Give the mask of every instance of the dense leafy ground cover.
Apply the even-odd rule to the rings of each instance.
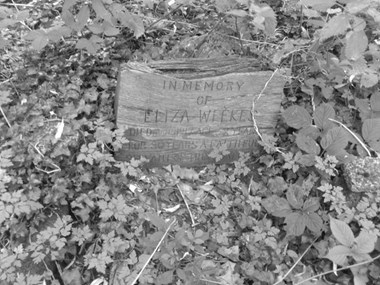
[[[232,1],[186,0],[159,2],[154,0],[132,1],[105,0],[11,1],[0,0],[0,142],[0,284],[271,284],[380,284],[379,200],[377,188],[353,191],[342,176],[345,165],[357,157],[375,156],[380,150],[380,94],[378,90],[380,3],[374,0],[336,0]],[[115,128],[114,101],[118,65],[128,60],[147,61],[161,59],[215,56],[256,57],[267,69],[290,68],[291,75],[284,91],[283,111],[274,136],[261,135],[262,149],[243,155],[231,165],[211,165],[197,169],[187,169],[176,166],[144,170],[144,159],[121,162],[114,160],[113,153],[125,142],[123,131]],[[223,153],[222,148],[211,153],[218,160]]]

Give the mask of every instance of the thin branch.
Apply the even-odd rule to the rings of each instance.
[[[266,145],[269,145],[264,139],[260,131],[255,118],[255,102],[259,100],[262,95],[264,95],[264,91],[265,91],[270,81],[271,81],[278,70],[278,68],[277,68],[266,82],[260,93],[252,100],[252,104],[251,115],[254,129],[257,134],[262,142]],[[280,153],[283,153],[280,149],[276,147],[276,151]]]
[[[136,277],[130,285],[134,285],[138,280],[149,263],[153,257],[154,255],[158,250],[164,239],[168,233],[171,227],[176,221],[176,219],[173,219],[173,220],[169,225],[162,237],[161,239],[152,253]]]
[[[293,285],[299,285],[312,280],[323,276],[331,273],[335,273],[339,271],[345,270],[359,266],[361,266],[372,262],[380,258],[380,255],[376,256],[376,257],[369,260],[358,263],[344,267],[338,269],[334,269],[329,271],[318,274],[304,280]]]
[[[308,247],[302,254],[294,264],[283,277],[274,284],[272,285],[277,285],[281,283],[293,270],[301,260],[304,256],[310,249],[314,244],[318,237],[313,240],[313,241]]]
[[[342,123],[336,120],[329,118],[329,120],[339,124],[341,126],[351,134],[365,150],[367,153],[370,158],[372,156],[369,150],[366,146],[356,134],[355,134],[347,127]]]
[[[7,117],[4,112],[0,104],[0,111],[6,122],[9,128],[11,129],[12,127],[8,119],[7,118]]]
[[[187,202],[186,198],[182,192],[181,189],[177,183],[177,187],[183,199],[185,204],[190,216],[192,224],[192,226],[193,228],[196,224],[193,217],[192,213]]]

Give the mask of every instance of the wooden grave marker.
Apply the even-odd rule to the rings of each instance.
[[[126,129],[125,136],[129,141],[114,157],[119,160],[144,157],[150,160],[148,164],[149,167],[177,164],[181,166],[202,166],[216,161],[208,156],[213,149],[225,145],[230,153],[220,163],[230,162],[238,159],[239,151],[248,152],[257,147],[257,135],[254,128],[251,110],[254,102],[254,117],[261,134],[272,134],[278,118],[286,77],[278,73],[273,75],[273,71],[259,71],[258,63],[251,59],[222,58],[220,59],[188,59],[173,61],[162,61],[145,64],[130,62],[120,67],[115,105],[117,126]],[[259,96],[266,85],[264,92]]]

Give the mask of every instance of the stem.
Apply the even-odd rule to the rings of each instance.
[[[308,247],[302,254],[294,264],[283,277],[274,284],[272,285],[277,285],[281,283],[291,272],[301,260],[304,256],[310,249],[314,244],[315,242],[318,238],[318,237],[313,240],[313,241]]]
[[[153,257],[154,255],[157,251],[162,243],[164,239],[168,233],[171,227],[176,221],[176,219],[174,219],[169,225],[162,237],[161,239],[152,253],[136,277],[130,285],[134,285],[138,280],[142,274],[142,273],[145,269]]]
[[[312,280],[323,276],[328,274],[333,273],[344,270],[359,266],[364,265],[368,263],[370,263],[380,258],[380,255],[376,256],[376,257],[366,261],[341,268],[333,270],[332,270],[315,275],[302,281],[295,284],[293,285],[299,285]]]

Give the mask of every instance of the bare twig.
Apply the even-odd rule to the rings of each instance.
[[[339,271],[345,270],[359,266],[361,266],[372,262],[380,258],[380,255],[377,256],[369,260],[358,263],[344,267],[338,269],[334,269],[329,271],[318,274],[306,279],[299,282],[293,285],[299,285],[312,280],[323,276],[331,273],[335,273]]]
[[[298,264],[304,256],[310,249],[314,244],[318,237],[313,240],[313,241],[308,247],[297,260],[292,267],[288,270],[286,274],[279,279],[281,280],[279,280],[275,283],[272,285],[277,285],[281,283],[294,269]]]
[[[61,171],[61,168],[55,164],[51,162],[50,164],[56,168],[50,171],[45,170],[40,168],[36,166],[35,167],[36,169],[49,175],[50,174]]]
[[[0,104],[0,111],[6,122],[9,128],[11,129],[12,127],[8,119],[7,118],[7,117],[4,112]]]
[[[158,23],[164,20],[165,20],[165,18],[171,14],[172,14],[183,6],[185,4],[181,4],[179,5],[175,8],[173,10],[169,11],[163,15],[163,17],[157,20],[151,24],[145,29],[145,33],[147,32],[154,26]]]
[[[369,150],[366,146],[357,135],[352,132],[349,128],[342,123],[334,119],[329,118],[329,120],[339,124],[341,126],[351,134],[365,150],[367,153],[370,158],[372,156]]]
[[[193,228],[196,224],[193,217],[192,213],[187,202],[186,198],[182,192],[182,191],[178,184],[177,183],[177,187],[183,199],[185,204],[190,216],[192,224],[192,226]]]
[[[203,44],[208,40],[211,35],[222,22],[225,18],[226,17],[222,17],[212,28],[211,30],[207,32],[207,33],[204,37],[198,44],[194,49],[193,53],[192,53],[191,57],[198,57],[200,53],[200,49]]]
[[[162,237],[161,239],[152,253],[136,277],[130,285],[134,285],[138,280],[145,269],[153,257],[155,253],[156,253],[170,229],[174,224],[176,221],[176,219],[173,219],[173,220],[169,225]]]
[[[263,88],[259,94],[252,100],[252,104],[251,115],[254,129],[257,134],[261,140],[264,144],[269,145],[264,139],[258,127],[255,117],[255,102],[259,100],[262,95],[264,95],[264,91],[265,91],[269,83],[272,79],[278,70],[277,68],[272,74],[268,80],[266,82]],[[284,153],[278,148],[276,148],[276,151],[280,153]]]

